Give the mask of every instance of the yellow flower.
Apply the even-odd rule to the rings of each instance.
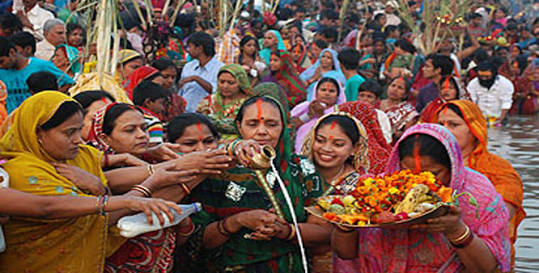
[[[363,183],[365,186],[371,186],[374,181],[372,178],[368,178],[364,180]]]
[[[396,189],[398,188],[392,187],[390,188],[389,189],[389,193],[394,194],[399,194],[400,192],[400,190]]]

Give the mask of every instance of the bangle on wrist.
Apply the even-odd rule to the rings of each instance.
[[[224,226],[224,224],[227,218],[224,219],[217,222],[217,229],[220,234],[226,237],[230,237],[232,233],[228,232],[228,231]]]
[[[465,231],[458,237],[454,239],[450,239],[450,242],[457,244],[458,244],[469,236],[470,230],[470,229],[466,224],[465,226]]]
[[[98,199],[99,203],[99,214],[103,216],[105,215],[105,206],[107,205],[109,197],[108,195],[103,195]]]
[[[466,238],[458,244],[450,241],[451,245],[456,248],[464,248],[470,245],[473,241],[474,237],[475,237],[473,232],[470,232]]]
[[[134,185],[132,188],[132,190],[136,191],[142,194],[143,194],[144,197],[150,197],[153,193],[148,187],[144,186],[139,184],[140,185]]]
[[[289,226],[291,230],[289,236],[285,239],[288,241],[289,241],[295,238],[297,233],[296,228],[293,224],[289,224]]]
[[[191,193],[191,191],[188,186],[184,183],[179,183],[179,184],[182,188],[186,195],[192,194]]]

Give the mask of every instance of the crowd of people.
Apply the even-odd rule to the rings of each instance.
[[[423,272],[513,272],[518,225],[524,219],[522,179],[508,161],[487,151],[488,127],[505,127],[511,115],[536,115],[539,109],[539,33],[538,4],[509,5],[496,0],[472,1],[465,14],[457,16],[456,1],[438,0],[456,8],[446,15],[439,14],[436,36],[424,34],[427,9],[423,1],[361,1],[319,0],[243,1],[228,25],[221,25],[222,8],[207,1],[117,1],[120,32],[112,37],[111,49],[95,46],[95,17],[81,11],[88,1],[41,0],[0,1],[0,220],[6,247],[0,254],[0,272],[305,272]],[[405,229],[351,228],[332,224],[305,212],[321,196],[350,193],[365,176],[389,174],[406,169],[432,172],[442,185],[467,194],[447,214]],[[115,227],[121,217],[144,211],[150,223],[156,213],[161,224],[180,208],[175,204],[201,202],[203,209],[175,226],[124,239]],[[276,150],[272,168],[260,172],[252,170],[252,159],[267,146]],[[116,61],[112,75],[97,69],[107,53]],[[424,47],[429,36],[435,41],[432,50]],[[445,21],[458,22],[450,27]]]

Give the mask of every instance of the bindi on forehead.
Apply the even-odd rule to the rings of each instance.
[[[264,119],[262,116],[262,99],[259,98],[256,103],[257,109],[257,121],[258,119],[261,123]]]
[[[197,130],[201,133],[203,132],[202,126],[200,122],[197,122],[196,124]],[[202,141],[203,137],[202,135],[199,136],[199,141]]]

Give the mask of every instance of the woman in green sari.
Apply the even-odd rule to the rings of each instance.
[[[254,87],[255,96],[249,99],[242,105],[236,118],[236,126],[243,140],[233,142],[227,146],[227,151],[235,156],[241,165],[227,171],[222,175],[210,177],[194,190],[191,197],[203,203],[204,211],[194,216],[193,221],[201,227],[194,239],[201,240],[204,249],[218,250],[221,255],[217,261],[211,261],[217,266],[216,270],[220,272],[303,272],[302,261],[296,235],[301,232],[304,243],[307,247],[329,242],[329,233],[332,227],[308,223],[308,217],[304,209],[312,199],[321,195],[325,187],[322,180],[309,160],[291,152],[292,146],[290,135],[290,118],[286,97],[276,84],[268,83]],[[264,175],[272,191],[270,198],[260,186],[253,171],[243,166],[247,164],[255,151],[261,151],[261,145],[269,145],[275,148],[276,156],[273,162],[278,173],[268,170]],[[293,212],[297,218],[299,231],[293,226],[291,211],[285,202],[285,198],[277,180],[277,175],[281,177],[287,191],[293,204]],[[271,201],[274,197],[284,214],[284,219],[276,214]]]
[[[251,83],[245,70],[241,65],[235,64],[230,64],[222,67],[218,74],[218,84],[217,92],[204,98],[199,104],[196,111],[209,117],[216,126],[224,141],[229,142],[237,138],[238,136],[234,125],[234,121],[240,107],[251,95]]]

